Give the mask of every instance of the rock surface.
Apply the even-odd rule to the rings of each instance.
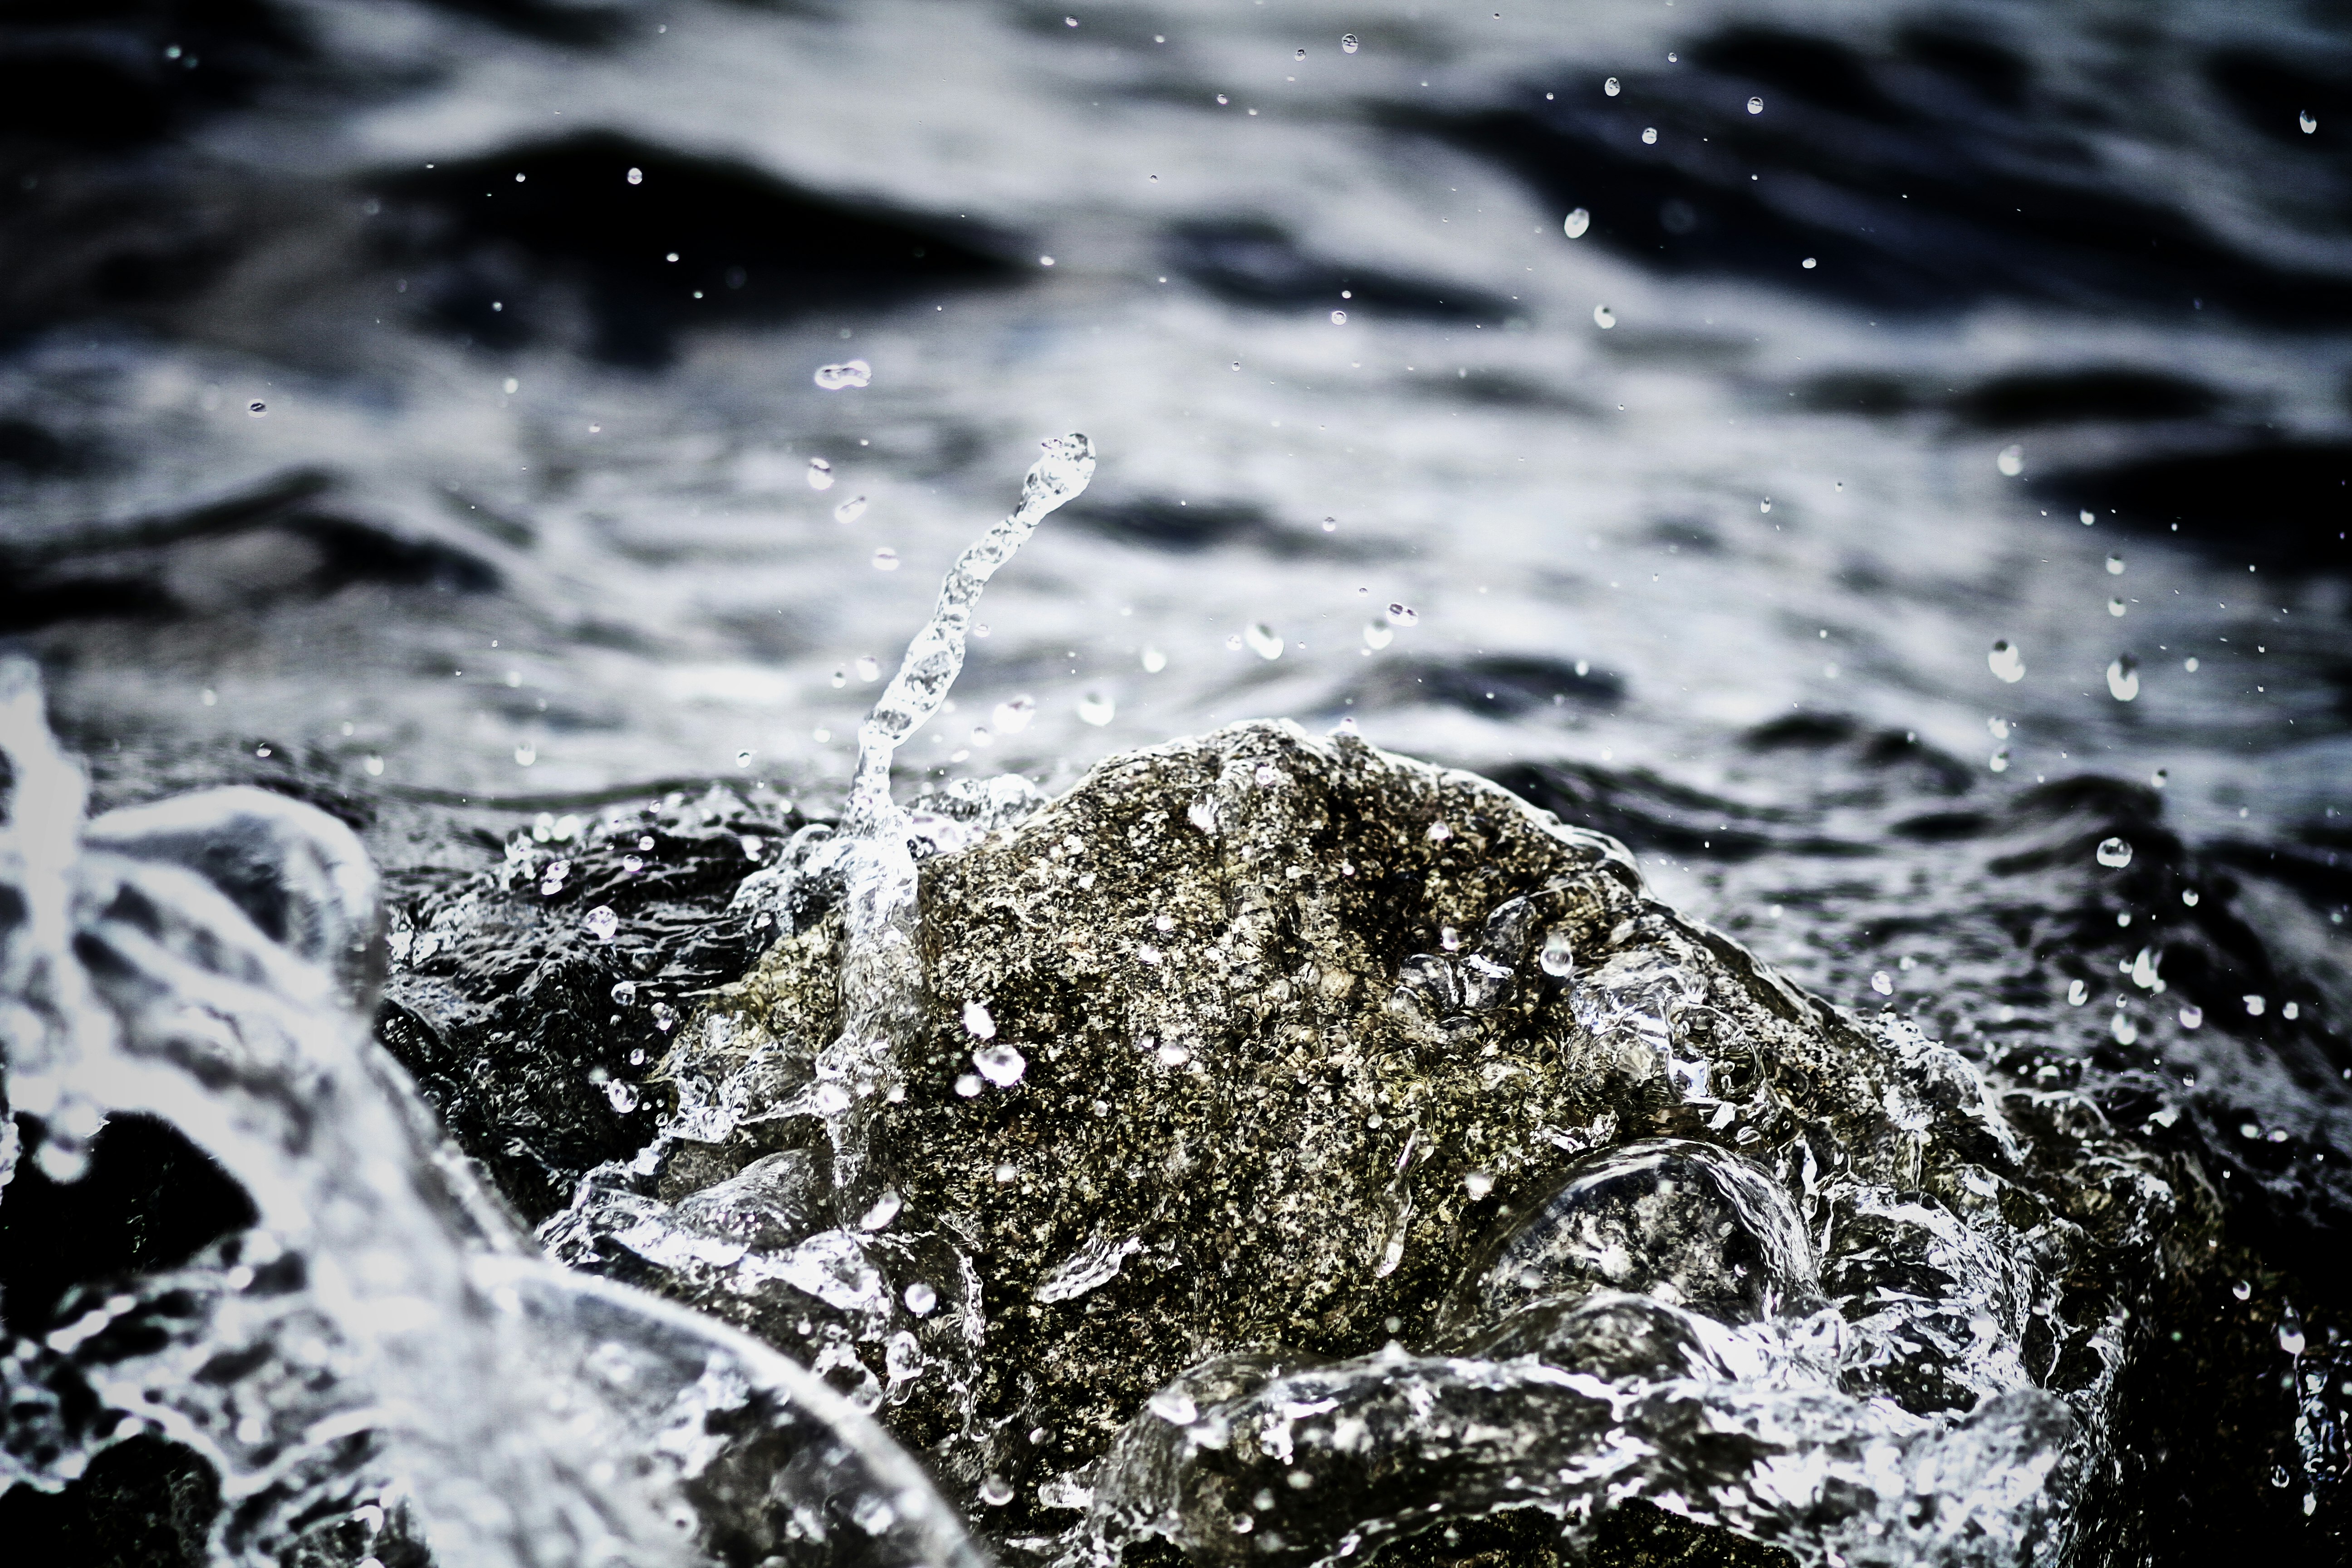
[[[837,1029],[841,916],[816,877],[772,876],[798,927],[687,1026],[662,1072],[691,1131],[603,1173],[548,1234],[566,1260],[648,1282],[765,1333],[870,1402],[936,1461],[995,1536],[1041,1549],[1081,1510],[1087,1551],[1170,1536],[1194,1557],[1318,1558],[1363,1521],[1306,1511],[1283,1536],[1244,1541],[1198,1503],[1211,1405],[1244,1419],[1293,1377],[1343,1403],[1367,1387],[1375,1440],[1432,1463],[1431,1434],[1381,1425],[1379,1358],[1423,1346],[1431,1379],[1503,1366],[1474,1392],[1486,1418],[1512,1410],[1573,1449],[1580,1426],[1509,1391],[1551,1361],[1719,1331],[1701,1314],[1827,1337],[1828,1396],[1948,1435],[1973,1409],[1986,1446],[2057,1489],[2095,1453],[2121,1359],[2113,1280],[2147,1275],[2159,1237],[2192,1228],[2158,1158],[2074,1126],[2051,1162],[1994,1107],[1975,1068],[1900,1022],[1865,1024],[1789,987],[1737,945],[1650,899],[1624,850],[1482,781],[1281,723],[1253,723],[1108,761],[1066,796],[1004,827],[971,829],[922,863],[923,1026],[897,1047],[904,1088],[872,1115],[867,1172],[856,1193],[827,1193],[825,1123],[804,1108],[818,1053]],[[1540,1486],[1513,1499],[1440,1488],[1430,1517],[1468,1517],[1544,1498]],[[1664,1326],[1576,1316],[1583,1297],[1667,1313]],[[1258,1359],[1214,1387],[1181,1380],[1234,1353]],[[2011,1495],[1988,1506],[2026,1531],[2045,1503]],[[1137,1500],[1149,1474],[1190,1500]],[[1852,1426],[1838,1439],[1855,1464],[1874,1437]],[[1425,1526],[1427,1518],[1359,1531],[1373,1542]],[[1187,1447],[1152,1460],[1142,1450],[1180,1431]]]

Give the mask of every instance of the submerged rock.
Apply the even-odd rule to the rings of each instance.
[[[1535,1505],[1578,1526],[1601,1506],[1637,1497],[1762,1540],[1864,1560],[2031,1562],[2057,1538],[2079,1467],[2097,1454],[2123,1347],[2116,1280],[2146,1277],[2158,1239],[2188,1224],[2158,1158],[2073,1127],[2059,1165],[1996,1109],[1973,1067],[1897,1020],[1864,1023],[1790,987],[1738,945],[1651,899],[1623,848],[1480,780],[1281,723],[1252,723],[1108,761],[1053,804],[963,805],[964,828],[919,842],[921,1009],[887,1078],[835,1084],[819,1064],[839,1028],[844,918],[817,853],[765,874],[757,894],[794,928],[686,1027],[663,1068],[672,1131],[627,1166],[606,1166],[544,1234],[568,1262],[625,1274],[768,1334],[924,1447],[1000,1542],[1097,1562],[1160,1536],[1197,1560],[1319,1562],[1457,1521]],[[725,1232],[751,1262],[711,1268],[715,1217],[785,1178],[797,1184]],[[801,1311],[746,1307],[751,1276],[791,1282]],[[847,1121],[824,1097],[874,1099]],[[844,1161],[842,1126],[867,1141]]]

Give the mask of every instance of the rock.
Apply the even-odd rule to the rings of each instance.
[[[883,1319],[850,1322],[864,1385],[1002,1539],[1041,1530],[1083,1555],[1169,1535],[1194,1557],[1315,1561],[1345,1535],[1372,1542],[1533,1500],[1575,1521],[1591,1503],[1573,1493],[1439,1488],[1412,1521],[1378,1517],[1384,1475],[1444,1460],[1488,1475],[1503,1458],[1449,1447],[1402,1390],[1418,1376],[1472,1425],[1521,1415],[1539,1449],[1567,1464],[1611,1427],[1511,1358],[1591,1351],[1601,1364],[1659,1345],[1670,1380],[1721,1353],[1781,1367],[1817,1427],[1769,1428],[1788,1463],[1917,1465],[1997,1479],[1967,1528],[2023,1553],[2096,1435],[2113,1388],[2115,1288],[2183,1217],[2156,1156],[2070,1129],[2063,1168],[2043,1167],[1965,1060],[1892,1019],[1867,1025],[1790,988],[1738,946],[1652,900],[1624,850],[1479,780],[1280,723],[1251,723],[1105,762],[1064,798],[921,863],[922,1023],[896,1047],[900,1084],[871,1115],[860,1187],[834,1195],[833,1234],[888,1281]],[[662,1069],[696,1136],[656,1145],[550,1231],[569,1261],[614,1268],[616,1203],[688,1234],[732,1173],[827,1141],[804,1091],[837,1028],[842,912],[784,872],[803,921],[686,1028]],[[1259,1419],[1289,1387],[1355,1409],[1389,1461],[1363,1477],[1360,1516],[1267,1501],[1286,1532],[1245,1541],[1194,1506],[1248,1493],[1253,1459],[1210,1438]],[[1684,1405],[1662,1394],[1657,1441],[1678,1446],[1644,1481],[1721,1523],[1795,1544],[1829,1539],[1798,1510],[1708,1501],[1739,1468],[1710,1469]],[[632,1275],[729,1316],[729,1288],[686,1269],[645,1269]],[[1235,1354],[1275,1360],[1189,1393],[1188,1372]],[[1335,1461],[1359,1441],[1342,1420],[1319,1431]],[[905,1310],[912,1288],[954,1310]]]

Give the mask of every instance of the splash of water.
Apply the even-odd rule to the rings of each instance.
[[[186,1445],[215,1469],[224,1499],[210,1546],[221,1563],[275,1565],[318,1521],[413,1511],[435,1561],[447,1568],[690,1564],[722,1540],[793,1560],[842,1549],[873,1563],[977,1565],[982,1561],[915,1464],[814,1375],[756,1342],[640,1292],[565,1273],[537,1258],[442,1138],[413,1088],[367,1037],[368,955],[377,926],[373,870],[350,831],[309,807],[254,790],[218,790],[84,823],[84,783],[49,738],[32,666],[0,661],[0,755],[7,785],[0,886],[22,915],[0,932],[0,1034],[11,1108],[41,1122],[44,1173],[76,1180],[106,1119],[136,1114],[165,1121],[236,1178],[258,1217],[181,1268],[74,1297],[55,1332],[0,1347],[0,1485],[60,1490],[106,1448],[147,1432]],[[11,1132],[0,1174],[12,1173],[18,1151]]]

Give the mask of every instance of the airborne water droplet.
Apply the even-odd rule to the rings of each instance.
[[[1148,673],[1158,673],[1166,668],[1168,661],[1167,655],[1154,646],[1147,645],[1140,650],[1139,661],[1143,669]]]
[[[2111,553],[2106,559],[2106,570],[2109,574],[2119,575],[2125,572],[2125,562],[2119,554]]]
[[[1035,705],[1034,699],[1024,693],[996,705],[991,715],[997,732],[1003,734],[1017,733],[1026,729],[1034,716]]]
[[[1116,714],[1116,705],[1112,697],[1102,691],[1091,689],[1081,694],[1076,704],[1077,716],[1088,725],[1099,727],[1108,724]]]
[[[830,391],[849,388],[864,388],[871,383],[871,365],[861,358],[822,366],[814,373],[814,382],[819,388]]]
[[[926,1282],[918,1279],[906,1287],[902,1298],[909,1311],[918,1318],[928,1316],[936,1306],[938,1299],[936,1289]]]
[[[2112,616],[2120,618],[2127,613],[2127,603],[2119,596],[2110,598],[2107,604],[2108,614]]]
[[[2066,1000],[2070,1005],[2080,1006],[2085,1004],[2088,998],[2088,988],[2084,981],[2077,979],[2071,982],[2066,992]]]
[[[611,1079],[604,1082],[604,1089],[609,1103],[615,1112],[624,1115],[633,1112],[638,1106],[638,1092],[635,1087],[617,1079]]]
[[[835,481],[830,462],[823,458],[813,458],[809,460],[806,475],[807,482],[812,489],[821,491],[830,489]]]
[[[853,663],[852,668],[861,681],[870,682],[877,679],[879,674],[879,664],[877,658],[870,655],[858,657]]]
[[[1557,979],[1569,979],[1575,971],[1572,941],[1566,930],[1556,929],[1547,933],[1538,952],[1538,964],[1544,973]]]
[[[1025,1058],[1009,1043],[994,1043],[974,1052],[972,1058],[973,1065],[987,1080],[1001,1088],[1009,1087],[1020,1080],[1025,1070]]]
[[[1759,115],[1763,111],[1764,104],[1760,96],[1751,96],[1747,104],[1747,110],[1752,115]]]
[[[1619,95],[1622,89],[1619,79],[1612,76],[1605,79],[1603,86],[1603,92],[1610,97],[1614,97]]]
[[[2179,1021],[2183,1028],[2194,1030],[2200,1027],[2203,1021],[2202,1008],[2191,1004],[2183,1004],[2178,1013]]]
[[[1371,649],[1384,648],[1393,641],[1394,631],[1385,621],[1376,618],[1367,623],[1362,631],[1363,641]]]
[[[1996,458],[1996,466],[2000,473],[2006,477],[2017,477],[2022,473],[2024,454],[2021,444],[2013,444],[2001,449]]]
[[[886,572],[897,570],[899,564],[899,556],[895,549],[886,546],[876,549],[872,558],[874,569]]]
[[[1597,326],[1605,330],[1613,328],[1616,323],[1616,318],[1612,310],[1606,303],[1595,306],[1593,312],[1593,319]]]
[[[616,937],[619,922],[618,916],[610,906],[600,905],[587,912],[583,921],[583,925],[592,936],[600,942],[611,942]]]
[[[979,1495],[982,1501],[992,1507],[1002,1507],[1011,1502],[1014,1490],[1005,1478],[992,1474],[983,1479],[979,1489]]]
[[[2125,655],[2111,662],[2106,670],[2106,682],[2112,695],[2118,701],[2133,701],[2139,692],[2137,659],[2128,655]]]
[[[1391,602],[1387,607],[1386,616],[1391,624],[1401,628],[1411,628],[1418,624],[1418,614],[1416,610],[1400,602]]]
[[[1351,32],[1341,36],[1339,45],[1343,53],[1351,55],[1357,52],[1360,46],[1358,37]]]
[[[2100,866],[2119,868],[2128,865],[2133,856],[2132,846],[2119,837],[2110,837],[2100,842],[2095,850],[2095,858]]]
[[[981,1039],[992,1039],[995,1033],[995,1026],[991,1014],[984,1005],[976,1000],[968,1000],[962,1005],[962,1021],[968,1031]]]
[[[885,1189],[861,1217],[859,1223],[861,1228],[870,1233],[885,1229],[898,1216],[903,1206],[903,1201],[897,1189]]]
[[[1283,652],[1284,644],[1280,635],[1265,622],[1254,622],[1244,628],[1243,635],[1246,646],[1262,658],[1268,660],[1277,659]]]
[[[1659,137],[1655,127],[1650,127],[1643,130],[1641,139],[1644,144],[1654,144]]]
[[[1580,238],[1590,229],[1591,215],[1587,208],[1580,206],[1568,213],[1564,221],[1564,230],[1566,237],[1571,239]]]
[[[850,498],[835,507],[834,515],[836,521],[845,524],[854,523],[867,509],[867,498],[862,495]]]
[[[1335,310],[1330,312],[1329,320],[1334,326],[1344,326],[1348,320],[1347,312],[1343,310]]]
[[[1993,674],[2005,683],[2015,683],[2022,679],[2025,669],[2021,650],[2006,639],[1998,639],[1993,644],[1988,657],[1989,667]]]
[[[1883,970],[1873,973],[1870,983],[1873,990],[1883,995],[1892,995],[1895,987],[1892,976]]]
[[[2307,110],[2302,110],[2298,116],[2298,126],[2305,134],[2315,134],[2318,125],[2316,118]]]

